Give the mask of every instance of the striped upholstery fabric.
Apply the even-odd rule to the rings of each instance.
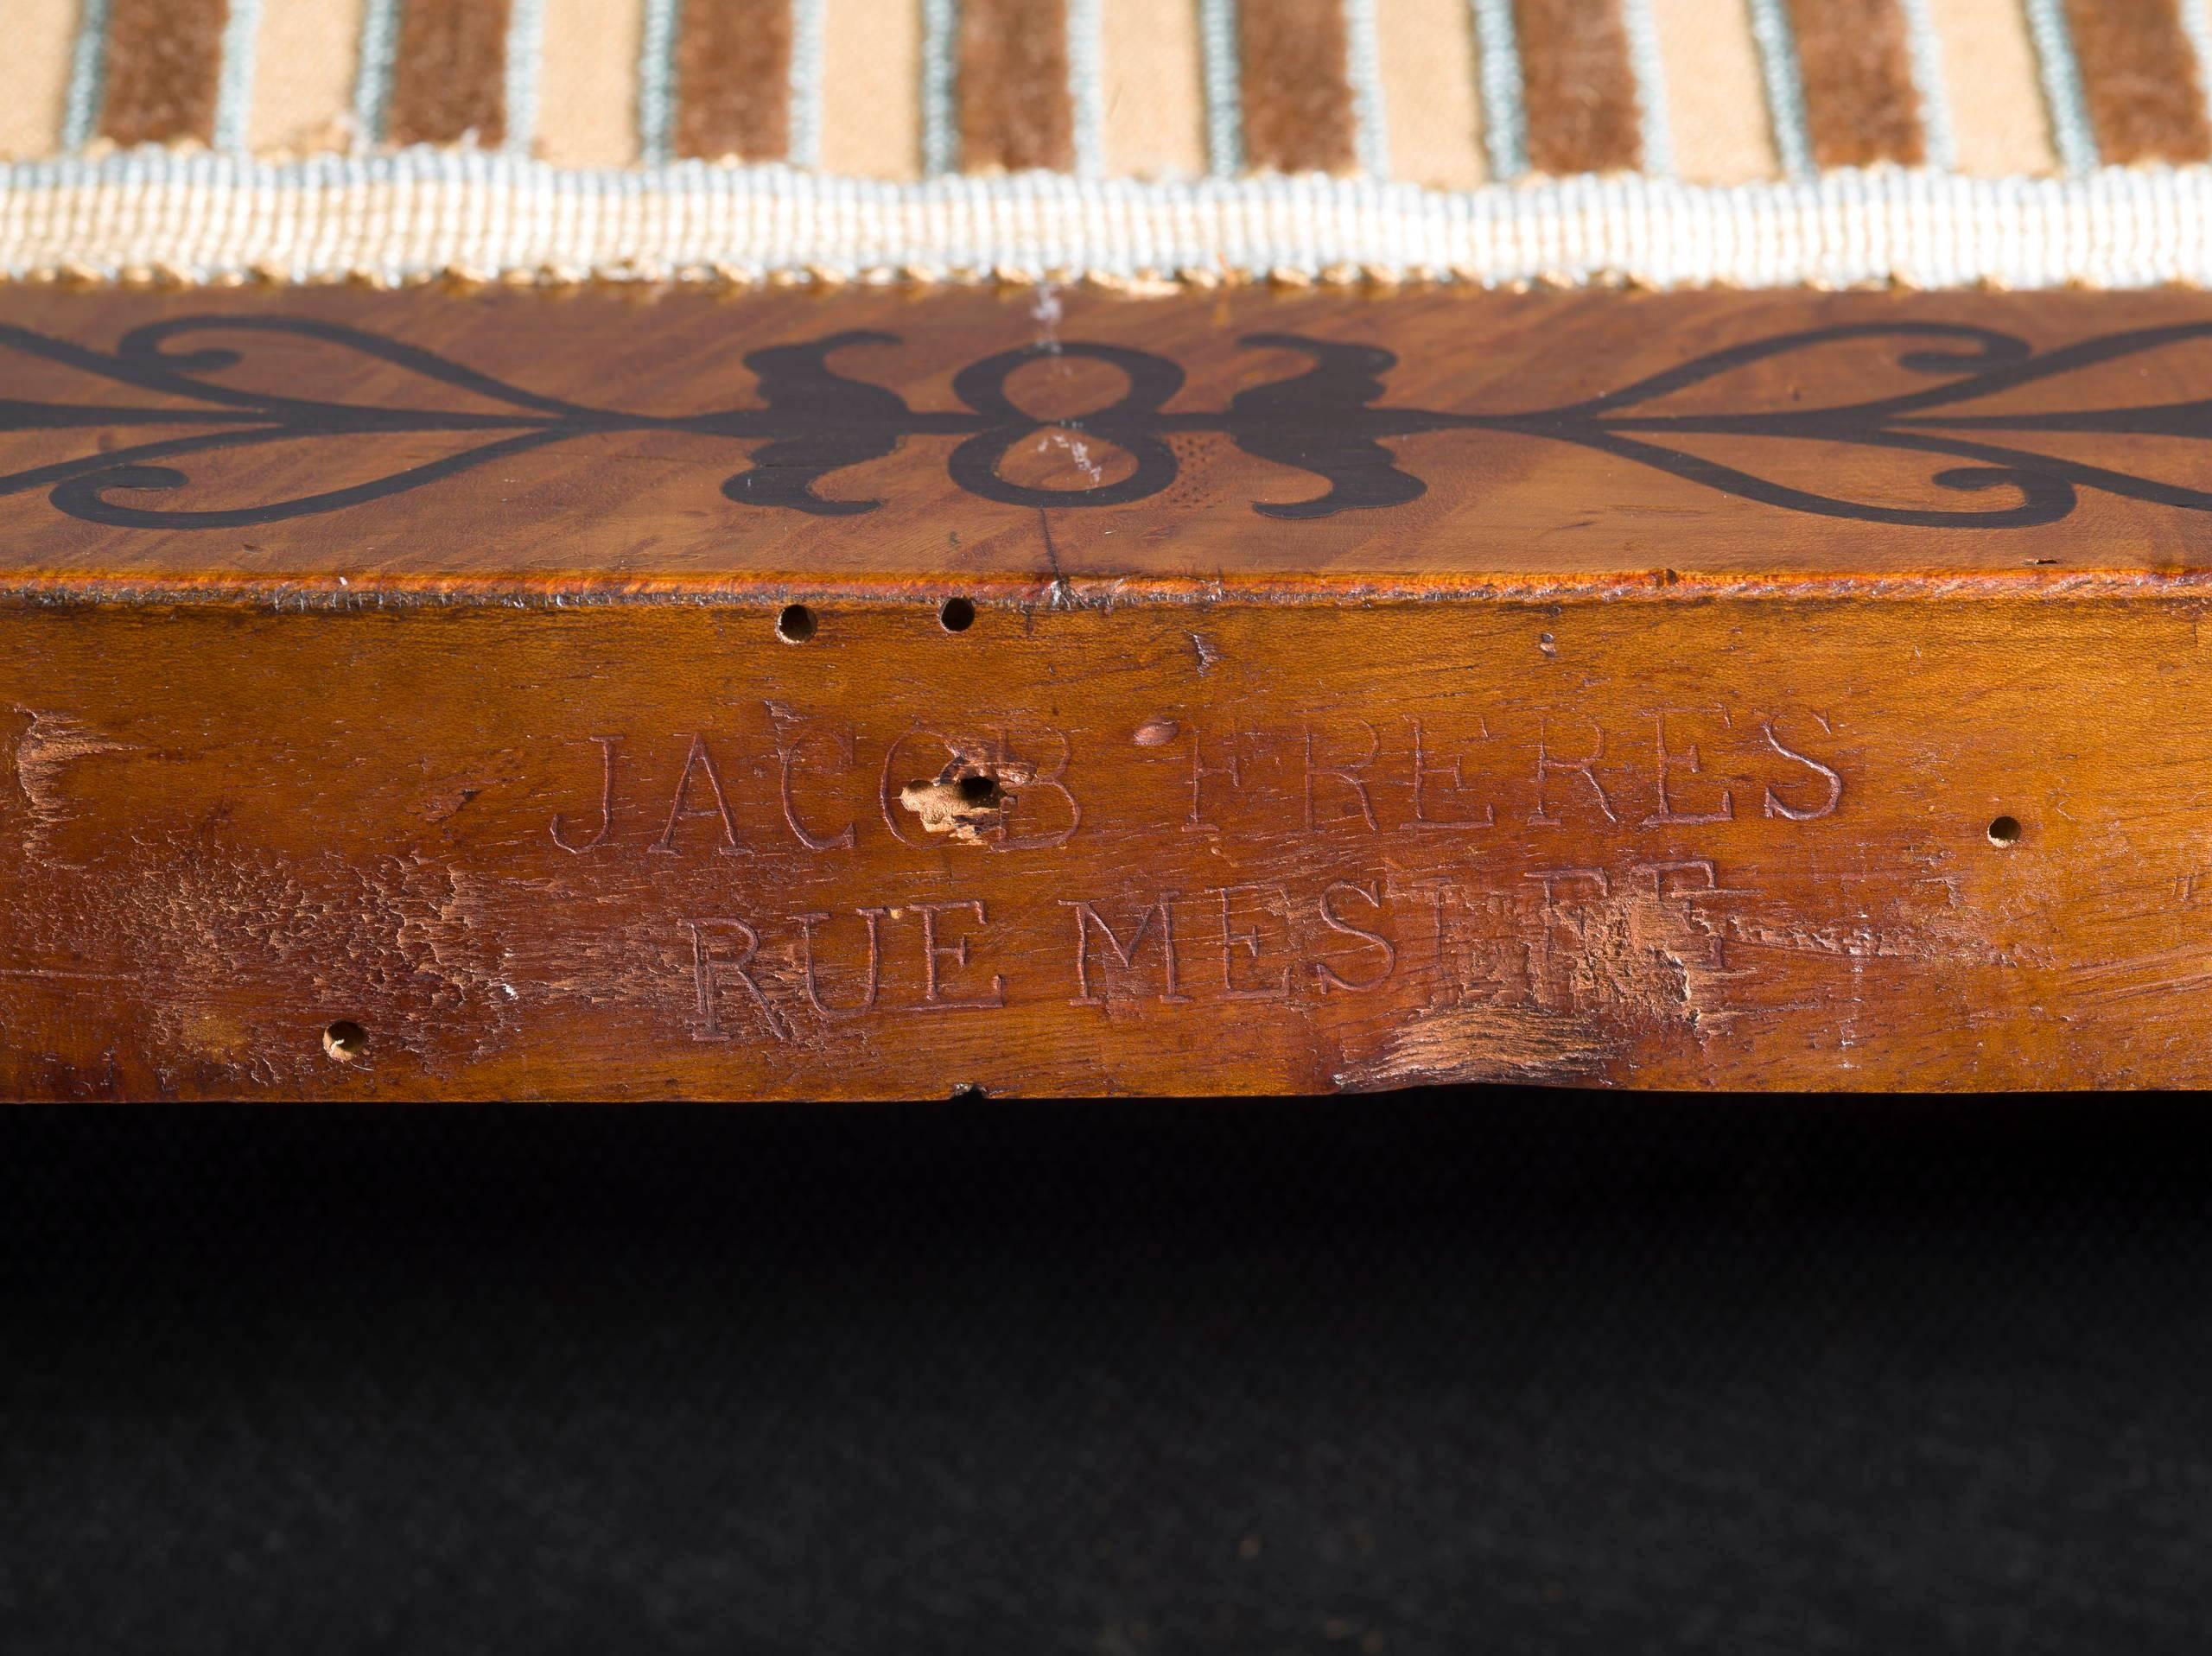
[[[1244,275],[1681,282],[2133,282],[2212,280],[2212,132],[2204,102],[2212,0],[15,0],[0,92],[0,266],[10,273],[404,279],[457,270],[482,276],[1065,275],[1133,282]]]

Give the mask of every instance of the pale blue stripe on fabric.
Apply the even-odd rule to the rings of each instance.
[[[642,26],[637,100],[640,157],[646,165],[662,165],[672,158],[675,121],[675,56],[681,0],[646,0]]]
[[[1390,176],[1388,116],[1380,59],[1376,6],[1388,0],[1342,0],[1346,43],[1346,75],[1355,122],[1355,151],[1361,170],[1370,178],[1381,180]]]
[[[957,58],[960,12],[959,0],[922,0],[921,98],[923,170],[929,177],[957,173],[960,166]]]
[[[1238,0],[1198,0],[1209,172],[1215,177],[1235,177],[1244,168]]]
[[[353,119],[357,147],[373,148],[384,143],[396,58],[399,0],[366,0],[362,16],[353,98]]]
[[[1101,176],[1104,170],[1104,110],[1102,0],[1066,0],[1067,54],[1074,171],[1078,177]]]
[[[229,0],[221,47],[222,55],[212,136],[214,149],[241,151],[246,145],[251,111],[258,32],[262,16],[262,0]]]
[[[2101,162],[2100,149],[2090,118],[2080,68],[2063,0],[2025,0],[2027,22],[2038,60],[2054,146],[2062,167],[2069,173],[2080,174],[2094,170]]]
[[[1622,0],[1622,17],[1638,104],[1642,171],[1654,176],[1671,176],[1675,171],[1663,64],[1650,0]]]
[[[1751,30],[1759,57],[1777,158],[1785,175],[1793,179],[1808,179],[1815,171],[1796,37],[1784,0],[1749,0]]]
[[[2195,80],[2200,108],[2205,108],[2208,92],[2212,92],[2212,0],[2180,0],[2179,16],[2182,27],[2191,45],[2195,63]]]
[[[61,149],[71,151],[80,149],[93,138],[104,98],[106,41],[109,16],[108,0],[82,0],[78,25],[72,46],[71,66],[64,105],[61,139]]]
[[[1522,66],[1511,0],[1470,0],[1476,41],[1483,135],[1490,174],[1499,182],[1510,182],[1526,176],[1529,167]]]
[[[1948,172],[1955,163],[1955,142],[1949,101],[1945,84],[1941,36],[1935,24],[1929,0],[1899,0],[1908,48],[1910,72],[1919,105],[1925,166]]]
[[[791,0],[792,29],[790,73],[787,159],[795,167],[811,168],[819,164],[822,128],[824,8],[828,0]]]
[[[538,91],[543,56],[543,0],[511,0],[503,71],[505,149],[512,155],[529,155],[536,137],[538,120]]]

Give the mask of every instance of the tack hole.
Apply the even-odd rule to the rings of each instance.
[[[1000,791],[996,777],[987,773],[973,773],[961,776],[955,785],[962,802],[971,804],[989,804],[996,803]]]
[[[940,607],[939,617],[941,625],[947,631],[960,632],[968,630],[975,622],[976,613],[973,603],[963,598],[956,597],[945,600]]]
[[[366,1031],[359,1024],[348,1020],[338,1020],[328,1025],[322,1034],[322,1044],[327,1056],[340,1062],[351,1062],[365,1055],[367,1040]]]
[[[793,604],[785,607],[779,614],[775,629],[777,637],[785,642],[791,644],[803,644],[811,639],[817,631],[817,619],[812,611],[805,605]]]
[[[1986,833],[1991,843],[2000,846],[2011,845],[2021,838],[2022,826],[2017,818],[2008,815],[1996,816],[1989,824]]]

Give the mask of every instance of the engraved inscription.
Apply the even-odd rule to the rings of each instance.
[[[1726,987],[1755,973],[1732,957],[1731,940],[1775,947],[1775,929],[1730,913],[1758,893],[1725,883],[1716,858],[1686,856],[1583,865],[1478,866],[1413,878],[1380,870],[1125,898],[1056,898],[1035,914],[965,895],[858,904],[849,907],[683,920],[695,1039],[806,1041],[868,1016],[983,1015],[1043,999],[1109,1013],[1256,1003],[1318,1006],[1391,992],[1427,1008],[1491,1005],[1570,1014],[1611,1004],[1638,1017],[1678,1021],[1698,1040],[1708,1037],[1737,1014],[1726,1002]],[[1844,939],[1832,953],[1879,952],[1879,942]]]
[[[596,786],[547,822],[553,845],[569,855],[645,851],[669,857],[753,857],[779,844],[824,858],[849,853],[880,834],[918,853],[947,844],[1014,855],[1066,847],[1089,825],[1120,831],[1153,828],[1223,841],[1287,834],[1349,844],[1382,834],[1473,843],[1520,826],[1637,836],[1754,819],[1781,825],[1816,822],[1842,809],[1847,794],[1831,721],[1815,710],[1775,712],[1720,705],[1668,705],[1602,720],[1567,706],[1515,714],[1408,714],[1387,726],[1367,719],[1311,716],[1292,726],[1154,720],[1138,747],[1154,784],[1086,804],[1077,740],[1071,732],[1034,720],[982,720],[965,727],[914,726],[883,739],[772,701],[750,726],[654,735],[616,732],[579,739],[595,755]]]
[[[781,701],[753,701],[676,732],[602,731],[563,746],[564,809],[540,820],[563,866],[640,856],[701,897],[679,923],[686,1027],[698,1041],[800,1044],[855,1037],[872,1019],[988,1018],[1007,1007],[1052,1003],[1120,1018],[1236,1006],[1357,1020],[1368,1005],[1440,1011],[1487,1006],[1571,1018],[1606,1007],[1707,1040],[1737,1016],[1757,955],[1796,923],[1760,918],[1752,893],[1720,878],[1719,853],[1744,836],[1798,835],[1847,809],[1849,740],[1818,710],[1681,699],[1592,710],[1567,700],[1418,707],[1382,719],[1319,713],[1268,719],[1231,707],[1208,722],[1158,713],[1099,740],[1103,782],[1084,771],[1091,737],[1023,712],[868,728]],[[959,872],[1002,855],[1010,882],[963,890]],[[1145,847],[1165,850],[1176,872],[1147,871]]]

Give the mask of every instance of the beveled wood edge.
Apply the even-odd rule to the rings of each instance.
[[[867,606],[932,605],[956,595],[982,605],[1027,611],[1109,610],[1135,606],[1240,604],[1315,606],[1409,603],[1609,603],[1626,601],[1780,600],[2212,600],[2212,568],[2171,572],[2030,568],[2015,571],[1936,571],[1709,575],[1665,569],[1584,575],[1426,574],[1390,577],[1281,574],[1243,577],[1052,576],[948,571],[931,576],[762,574],[726,579],[689,574],[630,578],[582,570],[512,577],[212,574],[193,581],[149,581],[137,575],[65,573],[16,574],[0,586],[0,608],[222,604],[263,609],[361,610],[486,606],[552,611],[573,606],[753,606],[813,601]]]

